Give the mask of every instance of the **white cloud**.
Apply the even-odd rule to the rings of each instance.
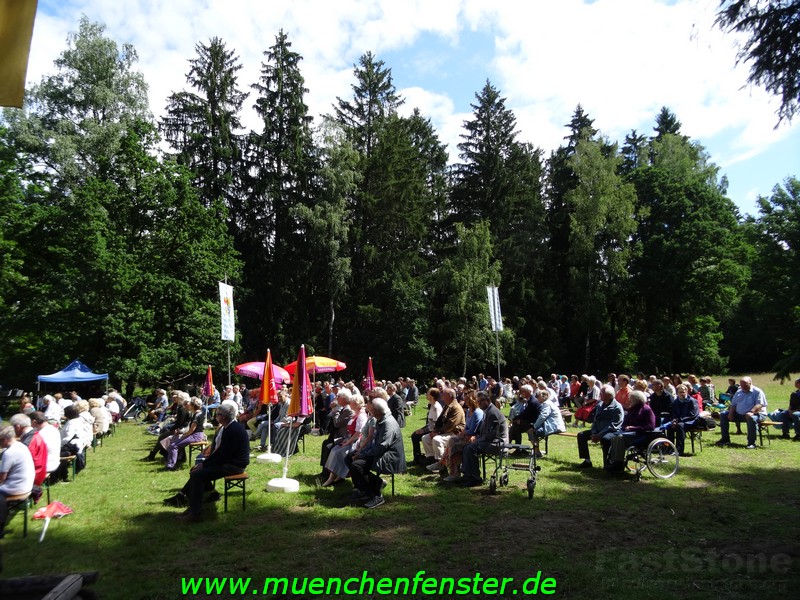
[[[297,52],[304,57],[301,67],[309,91],[306,100],[313,115],[328,113],[337,96],[349,97],[353,65],[366,50],[381,54],[414,48],[414,58],[404,68],[415,69],[421,81],[440,71],[447,60],[469,61],[469,68],[498,87],[517,116],[521,139],[551,150],[560,144],[566,132],[564,125],[580,102],[604,134],[620,141],[632,127],[648,135],[660,106],[667,105],[682,120],[684,133],[702,141],[725,137],[727,145],[715,151],[711,158],[724,165],[739,164],[798,131],[798,125],[774,130],[776,101],[759,88],[742,88],[748,75],[746,66],[735,67],[735,39],[712,27],[716,0],[617,0],[537,2],[526,0],[279,0],[129,0],[125,2],[40,0],[29,68],[29,84],[52,70],[52,61],[64,47],[67,32],[76,30],[80,13],[107,25],[107,33],[120,43],[131,42],[138,50],[141,68],[150,86],[151,108],[159,116],[170,93],[185,88],[185,74],[196,44],[217,35],[239,54],[244,67],[239,74],[240,87],[248,91],[258,77],[263,51],[273,44],[276,33],[283,27]],[[453,76],[445,72],[437,79],[436,91],[413,85],[401,90],[410,107],[417,106],[431,119],[455,160],[462,122],[472,116],[457,109],[473,99],[454,96]],[[473,32],[494,39],[494,51],[484,56],[468,43]],[[419,46],[428,36],[442,39],[443,56]],[[250,96],[244,121],[248,127],[257,127]]]

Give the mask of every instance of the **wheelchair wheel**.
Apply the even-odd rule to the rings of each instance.
[[[536,481],[533,477],[527,480],[527,487],[528,495],[529,499],[532,499],[534,494],[536,483]]]
[[[509,477],[507,472],[506,472],[501,475],[500,480],[500,485],[504,487],[505,486],[507,486],[509,481]]]
[[[657,478],[663,479],[667,479],[671,477],[678,471],[679,463],[678,453],[673,443],[665,438],[659,438],[652,441],[649,445],[646,452],[646,462],[648,470]]]
[[[497,480],[495,476],[490,477],[489,486],[489,492],[492,494],[496,494],[497,490]]]
[[[642,473],[646,467],[646,458],[643,454],[643,451],[633,445],[632,447],[627,448],[625,458],[625,468],[626,472],[634,476],[636,481],[640,481]]]

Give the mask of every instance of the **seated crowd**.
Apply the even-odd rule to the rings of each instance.
[[[83,401],[74,390],[66,396],[60,393],[42,396],[38,403],[43,410],[36,410],[27,394],[23,395],[18,412],[11,417],[8,425],[0,426],[0,448],[4,449],[0,464],[0,538],[8,520],[8,497],[31,498],[35,504],[40,500],[44,486],[69,478],[70,465],[73,461],[76,474],[86,466],[86,449],[108,435],[114,419],[114,413],[107,407],[110,402],[120,411],[114,398],[93,398]]]

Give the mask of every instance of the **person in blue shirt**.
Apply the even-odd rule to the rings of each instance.
[[[767,400],[762,390],[753,385],[751,377],[743,377],[740,381],[740,389],[733,395],[729,409],[721,413],[720,418],[721,439],[715,445],[720,446],[730,444],[729,427],[731,421],[738,423],[745,422],[747,426],[747,449],[756,449],[757,423],[766,419]]]

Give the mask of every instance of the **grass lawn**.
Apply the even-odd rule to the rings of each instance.
[[[524,596],[523,581],[538,575],[556,579],[555,597],[725,599],[796,597],[800,588],[800,501],[800,443],[775,438],[756,450],[745,450],[745,436],[732,436],[733,447],[714,448],[719,431],[705,433],[703,451],[681,460],[679,473],[670,480],[657,480],[646,472],[640,482],[594,469],[587,472],[576,469],[577,451],[574,438],[553,437],[532,501],[527,498],[525,472],[511,472],[509,485],[491,496],[486,488],[460,489],[442,485],[437,477],[418,467],[396,478],[397,495],[372,512],[348,504],[349,483],[325,490],[315,484],[321,438],[307,436],[305,452],[290,458],[289,476],[301,481],[299,494],[274,494],[263,491],[267,480],[281,475],[281,466],[250,463],[246,512],[235,495],[226,515],[221,503],[206,505],[203,524],[181,523],[174,518],[179,511],[161,504],[186,482],[187,470],[166,473],[159,463],[139,462],[154,442],[140,427],[128,422],[88,457],[88,467],[74,482],[56,485],[51,495],[74,509],[75,513],[51,524],[43,544],[37,541],[43,523],[31,520],[27,539],[22,537],[21,514],[15,517],[2,544],[5,577],[99,570],[100,578],[93,588],[104,599],[169,599],[182,597],[182,577],[252,578],[247,595],[260,594],[265,577],[363,577],[413,577],[420,569],[437,578],[514,577],[502,597]],[[786,407],[791,384],[781,386],[766,376],[753,379],[766,392],[771,408]],[[411,454],[410,434],[424,420],[424,411],[418,409],[405,429],[407,455]],[[228,592],[213,596],[204,589],[193,597],[238,597]],[[716,377],[717,391],[725,391],[724,378]]]

